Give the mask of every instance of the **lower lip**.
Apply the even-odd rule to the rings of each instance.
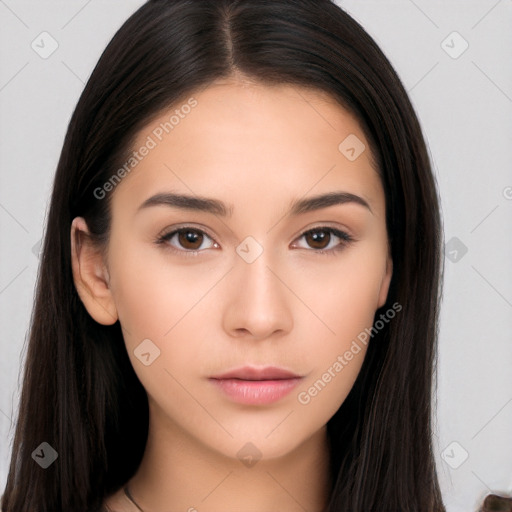
[[[292,391],[302,379],[301,377],[278,380],[255,380],[257,381],[234,379],[210,379],[213,383],[225,393],[230,398],[234,401],[239,403],[255,405],[269,404],[278,401]]]

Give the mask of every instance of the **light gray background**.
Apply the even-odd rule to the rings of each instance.
[[[411,97],[423,127],[439,185],[442,202],[446,247],[444,297],[441,322],[439,369],[437,459],[444,498],[449,512],[473,511],[486,493],[498,490],[512,492],[512,270],[512,135],[512,0],[435,1],[429,0],[347,0],[338,2],[369,31],[393,63]],[[84,85],[105,45],[142,0],[34,1],[0,0],[0,170],[0,329],[0,493],[5,485],[21,381],[20,364],[25,355],[25,340],[32,307],[34,285],[38,266],[37,245],[41,238],[50,191],[67,124]],[[59,43],[56,51],[45,60],[30,47],[45,30]]]

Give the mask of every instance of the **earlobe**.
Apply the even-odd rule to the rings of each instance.
[[[378,308],[382,307],[386,302],[389,290],[391,280],[393,271],[393,263],[390,255],[388,255],[386,265],[386,271],[382,281],[379,293]]]
[[[73,278],[77,291],[85,307],[93,319],[104,325],[114,324],[118,318],[117,311],[109,284],[109,273],[103,261],[102,254],[98,246],[94,244],[90,236],[86,222],[82,217],[76,217],[72,222],[70,235],[72,268]]]

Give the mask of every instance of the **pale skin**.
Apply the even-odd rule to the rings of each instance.
[[[322,92],[287,85],[269,86],[235,79],[217,82],[194,95],[198,105],[173,128],[113,190],[111,231],[106,259],[82,234],[80,244],[73,243],[80,232],[88,232],[83,218],[75,218],[71,231],[74,281],[79,294],[90,315],[101,324],[120,322],[131,363],[148,394],[150,410],[149,437],[141,466],[129,483],[131,492],[145,512],[232,512],[321,511],[327,502],[329,484],[326,424],[348,395],[363,363],[365,347],[307,404],[299,403],[298,392],[307,391],[346,350],[361,331],[372,326],[375,311],[386,302],[392,272],[385,218],[385,196],[379,177],[371,162],[369,145],[356,119]],[[304,377],[296,389],[276,402],[264,405],[236,404],[208,381],[210,376],[244,365],[282,367]],[[161,205],[137,209],[148,198],[162,191],[216,199],[232,209],[231,216]],[[368,207],[353,200],[290,216],[291,202],[331,192],[347,192],[362,198]],[[337,147],[349,134],[355,134],[367,148],[352,162]],[[147,338],[161,353],[146,367],[133,351]],[[250,235],[263,251],[250,264],[235,250]],[[120,491],[107,499],[106,505],[114,512],[137,510]],[[158,245],[158,236],[187,226],[200,236],[196,243],[178,235]],[[140,132],[133,149],[141,147],[158,124],[169,120],[170,112],[165,112]],[[256,447],[261,458],[250,468],[236,454],[249,443]],[[338,229],[354,238],[347,243],[325,228]],[[302,233],[314,228],[323,236],[321,243]],[[251,252],[258,246],[243,246]]]

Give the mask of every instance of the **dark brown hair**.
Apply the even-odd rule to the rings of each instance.
[[[112,326],[99,325],[89,316],[75,289],[71,271],[70,228],[73,217],[83,216],[99,244],[108,244],[110,220],[109,197],[99,201],[92,191],[106,182],[122,164],[138,131],[159,113],[218,78],[231,76],[234,72],[264,84],[291,84],[328,93],[359,120],[375,159],[386,196],[386,221],[394,269],[387,302],[376,314],[376,318],[397,301],[404,309],[371,339],[362,369],[349,395],[328,425],[333,483],[327,511],[444,512],[432,451],[431,420],[442,269],[440,213],[436,186],[422,132],[409,98],[390,62],[365,30],[336,4],[327,0],[150,0],[137,10],[121,27],[103,53],[85,87],[71,118],[56,173],[45,233],[9,475],[2,502],[3,512],[86,512],[99,510],[105,497],[120,488],[135,473],[144,452],[148,426],[148,398],[130,363],[118,321]],[[45,470],[35,463],[30,454],[45,440],[58,452],[58,459]]]

